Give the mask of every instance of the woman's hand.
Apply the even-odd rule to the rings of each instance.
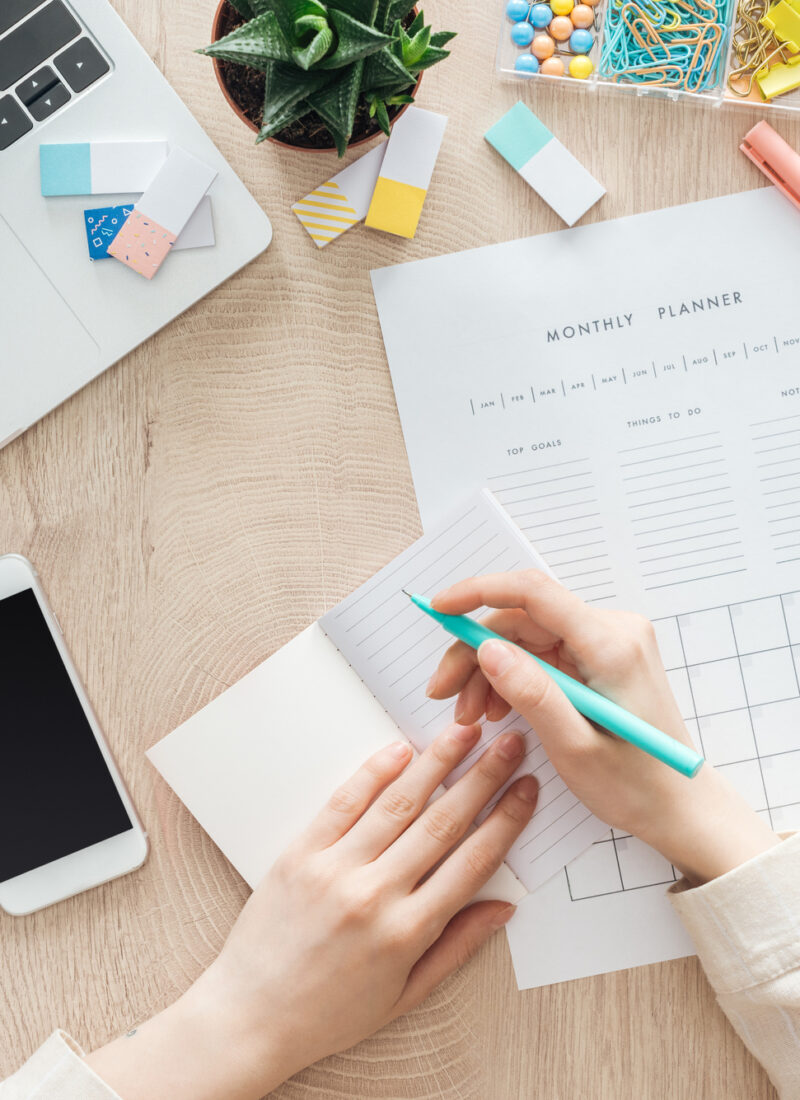
[[[596,729],[575,710],[545,671],[523,651],[530,651],[684,743],[692,744],[667,681],[651,622],[635,614],[589,607],[574,594],[541,571],[528,571],[475,578],[461,582],[434,598],[434,608],[447,614],[464,614],[486,605],[494,610],[482,622],[517,645],[486,641],[477,653],[460,641],[449,648],[428,687],[429,696],[439,699],[458,694],[455,711],[458,721],[475,722],[484,712],[489,720],[500,720],[513,706],[531,723],[556,768],[574,793],[602,820],[633,833],[660,851],[696,884],[714,878],[778,842],[778,838],[725,780],[706,763],[694,780],[687,779],[632,745]]]
[[[440,784],[475,746],[481,733],[477,726],[452,726],[412,763],[410,747],[399,742],[374,755],[331,799],[306,832],[278,860],[246,904],[217,961],[174,1006],[125,1037],[88,1056],[89,1066],[126,1100],[256,1100],[298,1070],[328,1054],[345,1049],[421,1002],[437,984],[463,963],[511,916],[514,907],[501,902],[468,903],[496,870],[533,813],[537,795],[536,779],[526,775],[511,785],[482,824],[457,847],[478,814],[496,796],[524,758],[524,740],[516,732],[499,737],[462,778],[432,804],[426,805]]]

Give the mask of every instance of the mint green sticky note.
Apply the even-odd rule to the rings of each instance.
[[[525,104],[519,101],[493,126],[484,135],[485,139],[518,171],[554,137],[547,128],[529,109]]]

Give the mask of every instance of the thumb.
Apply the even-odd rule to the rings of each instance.
[[[457,913],[448,923],[439,937],[412,968],[407,984],[396,1006],[396,1015],[400,1015],[417,1006],[447,977],[466,963],[492,934],[506,923],[514,913],[516,906],[500,901],[487,901],[473,904]]]
[[[577,712],[554,681],[530,654],[509,642],[492,639],[483,642],[478,649],[478,658],[482,671],[494,690],[529,722],[546,746],[549,739],[557,736],[563,741],[570,730],[583,739],[592,728]]]

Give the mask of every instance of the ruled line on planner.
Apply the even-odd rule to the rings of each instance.
[[[673,539],[668,539],[653,543],[641,545],[635,549],[642,550],[668,545],[677,542],[683,542],[697,539],[713,537],[723,534],[740,531],[738,527],[709,532],[702,532],[694,535],[684,536]],[[666,528],[662,530],[670,530],[673,528]]]
[[[647,531],[640,531],[636,533],[637,537],[644,537],[664,531],[671,531],[689,526],[695,526],[701,523],[714,522],[731,518],[737,518],[735,513],[729,513],[721,516],[706,517],[679,524],[670,525],[666,527]]]
[[[695,484],[704,480],[708,480],[722,478],[728,476],[727,471],[712,474],[702,475],[700,477],[683,479],[674,482],[666,483],[660,483],[657,485],[626,490],[626,495],[630,496],[635,494],[648,493],[687,484]]]
[[[499,498],[505,493],[515,492],[527,488],[551,484],[555,482],[583,477],[590,476],[590,471],[582,471],[574,473],[536,481],[517,484],[504,488],[494,490],[495,497]]]
[[[724,462],[725,458],[721,458],[704,461],[700,463],[689,464],[665,470],[660,470],[656,472],[646,472],[641,474],[631,475],[622,478],[622,482],[671,473],[686,470],[695,469],[713,464],[718,464]]]
[[[678,509],[655,515],[635,517],[632,517],[632,522],[648,522],[654,519],[665,518],[671,515],[681,514],[709,507],[730,505],[734,503],[733,499],[723,501],[715,502],[711,505],[705,504],[701,504],[682,509]]]
[[[720,434],[718,430],[682,437],[678,437],[656,443],[645,444],[619,450],[616,452],[619,454],[631,453],[638,450],[649,449],[659,446],[670,446],[677,443],[681,443]]]
[[[742,540],[737,540],[732,542],[707,546],[699,547],[692,550],[686,550],[672,553],[662,556],[645,559],[640,559],[640,564],[648,564],[657,561],[669,560],[673,558],[690,554],[699,554],[722,548],[729,548],[735,546],[739,546],[743,544]]]
[[[757,427],[773,423],[785,421],[793,419],[800,419],[800,414],[792,414],[785,416],[751,423],[749,427]]]
[[[729,556],[704,562],[694,563],[643,573],[642,577],[649,577],[671,572],[675,572],[687,569],[699,568],[707,566],[735,560],[741,559],[746,555],[740,554]]]
[[[680,584],[689,584],[699,581],[715,579],[724,576],[728,576],[747,571],[745,567],[740,569],[727,571],[716,573],[711,575],[694,578],[685,578],[682,580],[651,586],[645,586],[644,591],[653,591]]]
[[[549,469],[577,463],[590,462],[590,458],[579,458],[581,459],[565,460],[557,463],[547,464],[535,467],[517,471],[511,471],[507,473],[489,476],[486,480],[490,481],[503,479],[514,476],[519,476],[530,473],[538,472],[544,469]]]
[[[620,469],[638,465],[686,456],[686,455],[702,453],[719,449],[722,449],[722,444],[714,444],[709,446],[687,451],[668,454],[645,459],[640,459],[625,463],[620,463]]]
[[[759,454],[773,453],[787,449],[790,449],[800,447],[800,441],[792,443],[779,445],[780,446],[756,450],[753,452],[758,455]]]
[[[654,500],[629,504],[629,508],[638,508],[667,503],[677,500],[683,500],[713,493],[731,491],[731,485],[724,485],[690,493],[686,493],[664,498],[658,498]]]
[[[563,495],[567,493],[588,491],[595,488],[594,484],[589,484],[571,488],[558,490],[548,493],[535,495],[510,501],[503,501],[503,506],[509,509],[519,504],[528,503],[532,501],[546,499],[554,496]]]

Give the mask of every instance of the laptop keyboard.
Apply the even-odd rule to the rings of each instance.
[[[75,94],[82,92],[109,71],[110,65],[61,0],[0,0],[0,151],[4,150],[69,103]]]

